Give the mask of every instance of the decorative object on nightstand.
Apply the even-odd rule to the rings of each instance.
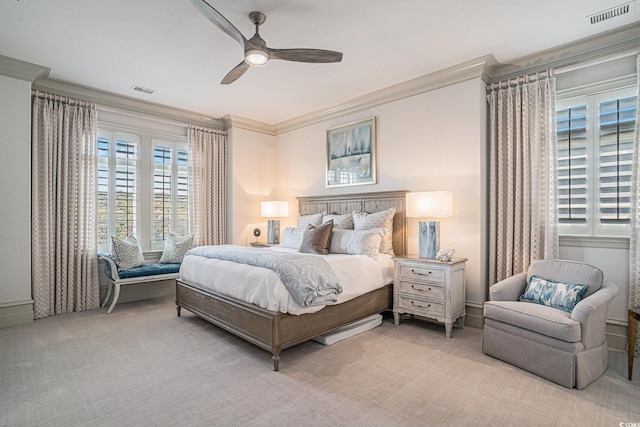
[[[280,221],[275,219],[275,218],[288,216],[288,201],[263,201],[261,204],[261,216],[271,218],[268,222],[268,227],[267,242],[270,244],[278,244],[280,236]]]
[[[394,325],[399,325],[400,314],[406,313],[436,320],[445,324],[446,337],[450,339],[453,323],[457,323],[462,329],[464,323],[465,309],[465,268],[466,258],[454,258],[448,262],[443,262],[436,260],[429,260],[416,256],[409,255],[402,257],[393,257],[395,267],[393,291],[394,295],[393,304]]]
[[[452,193],[448,191],[431,191],[425,192],[407,193],[406,200],[406,216],[416,218],[426,218],[427,221],[419,221],[419,258],[435,259],[439,248],[439,236],[440,226],[439,221],[432,221],[431,217],[447,217],[452,215]]]
[[[451,248],[445,248],[440,250],[439,250],[436,255],[436,259],[442,262],[448,262],[452,260],[454,253],[455,255],[455,250]]]

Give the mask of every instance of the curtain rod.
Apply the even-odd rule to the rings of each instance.
[[[511,86],[516,86],[525,83],[531,83],[537,81],[546,79],[554,76],[554,71],[549,69],[549,70],[542,71],[527,75],[520,76],[497,82],[491,83],[486,86],[487,91],[493,91],[501,89],[505,89]]]
[[[72,105],[77,105],[83,107],[87,106],[92,108],[96,108],[96,104],[86,101],[74,98],[47,92],[40,90],[32,90],[32,96],[42,99],[56,101],[66,103]]]
[[[553,70],[554,74],[561,74],[577,70],[584,68],[601,64],[630,56],[640,54],[640,48],[636,47],[619,52],[611,54],[598,58],[579,63],[558,68]]]

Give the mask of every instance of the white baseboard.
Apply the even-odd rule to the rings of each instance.
[[[30,300],[0,303],[0,328],[4,328],[21,325],[30,324],[34,322],[34,317],[33,306],[34,302],[30,298]]]

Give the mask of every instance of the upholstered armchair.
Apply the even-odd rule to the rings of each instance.
[[[608,358],[607,343],[605,333],[607,306],[617,293],[617,287],[604,279],[602,271],[594,266],[578,262],[559,260],[535,260],[526,272],[512,276],[490,287],[490,300],[484,304],[485,324],[483,334],[483,353],[494,357],[569,388],[584,388],[601,376],[606,371]]]

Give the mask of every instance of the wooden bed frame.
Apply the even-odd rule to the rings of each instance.
[[[278,371],[281,350],[288,348],[356,321],[392,308],[392,286],[388,285],[338,305],[329,305],[315,313],[296,315],[274,312],[204,288],[177,278],[176,283],[176,309],[179,317],[181,308],[185,308],[202,318],[272,353],[274,371]],[[399,256],[406,254],[405,199],[407,191],[394,191],[332,196],[298,197],[299,215],[305,215],[322,212],[342,214],[358,211],[375,212],[395,207],[396,211],[393,228],[393,245],[395,254]]]

